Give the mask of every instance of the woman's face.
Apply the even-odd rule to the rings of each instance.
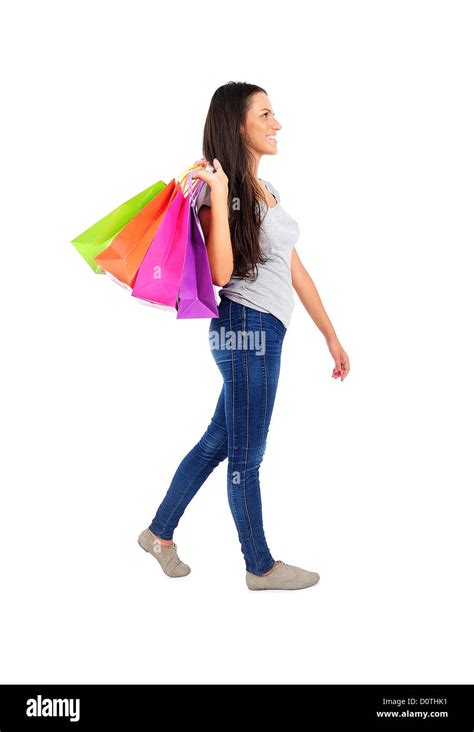
[[[264,92],[257,92],[251,96],[251,105],[247,111],[244,125],[242,129],[242,133],[249,147],[260,156],[266,154],[272,155],[278,153],[277,146],[276,133],[282,126],[277,120],[274,114],[269,97]]]

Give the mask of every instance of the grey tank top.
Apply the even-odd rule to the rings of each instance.
[[[285,211],[281,205],[279,192],[267,181],[261,179],[276,200],[276,205],[270,207],[265,203],[259,201],[263,217],[259,241],[261,249],[268,258],[267,262],[256,265],[257,278],[254,282],[234,276],[218,292],[220,298],[224,297],[262,312],[272,313],[288,328],[294,307],[294,299],[291,272],[291,252],[299,239],[300,231],[298,223]],[[210,187],[204,184],[196,200],[196,211],[203,205],[211,206]]]

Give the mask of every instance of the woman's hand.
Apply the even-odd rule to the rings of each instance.
[[[327,339],[327,343],[329,350],[335,361],[335,366],[332,373],[332,377],[337,379],[341,375],[341,382],[345,379],[349,372],[350,368],[349,359],[336,336],[333,336]]]
[[[228,179],[220,163],[216,157],[213,161],[215,172],[202,170],[193,171],[191,178],[197,178],[205,181],[209,186],[212,192],[222,195],[227,201],[228,191]],[[194,163],[194,165],[206,165],[210,162],[203,158]]]

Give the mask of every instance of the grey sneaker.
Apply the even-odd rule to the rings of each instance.
[[[138,538],[138,543],[143,550],[153,555],[157,560],[161,566],[165,574],[170,577],[176,577],[185,576],[190,573],[191,568],[180,560],[177,554],[177,545],[173,542],[171,546],[162,545],[159,541],[155,539],[151,531],[147,528],[141,532]]]
[[[269,574],[265,576],[260,576],[246,571],[246,578],[247,587],[251,590],[277,589],[284,590],[292,590],[306,588],[315,584],[319,581],[320,577],[318,573],[309,571],[280,561],[276,568]]]

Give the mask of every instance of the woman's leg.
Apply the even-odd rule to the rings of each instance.
[[[210,474],[219,463],[227,457],[227,431],[225,413],[224,386],[220,394],[214,414],[202,438],[182,460],[175,473],[168,490],[149,528],[152,533],[161,538],[171,540],[175,529],[186,507]]]
[[[210,335],[214,336],[212,349],[213,355],[224,379],[225,411],[228,436],[228,466],[227,487],[229,504],[236,526],[247,571],[259,575],[265,574],[274,567],[275,563],[267,544],[263,527],[261,497],[259,479],[259,468],[265,451],[268,431],[275,399],[279,375],[281,350],[285,330],[283,326],[274,327],[275,319],[270,315],[228,300],[221,318],[211,322]]]

